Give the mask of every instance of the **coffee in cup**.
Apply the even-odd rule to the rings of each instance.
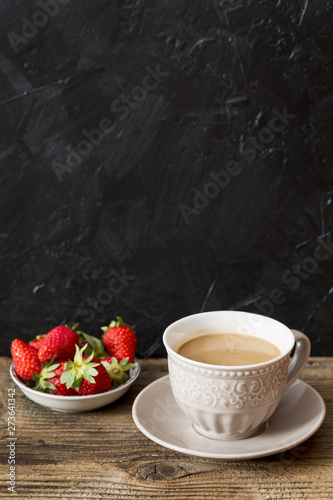
[[[201,334],[197,336],[195,333],[178,348],[177,353],[186,358],[203,363],[226,366],[233,366],[250,365],[268,361],[278,357],[281,353],[280,349],[274,344],[268,340],[251,335],[240,334],[236,333],[211,333]]]

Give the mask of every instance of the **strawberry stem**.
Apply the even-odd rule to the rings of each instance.
[[[75,347],[76,351],[73,361],[68,361],[64,366],[66,371],[61,374],[60,382],[66,384],[67,390],[71,387],[78,388],[81,384],[83,379],[84,379],[91,383],[95,383],[94,376],[98,375],[98,371],[94,368],[99,365],[99,363],[91,362],[94,356],[94,352],[84,359],[83,356],[83,351],[86,349],[87,345],[86,343],[81,349],[76,345]]]
[[[44,364],[40,374],[36,375],[34,373],[33,378],[35,384],[32,388],[38,391],[44,392],[48,389],[55,390],[56,388],[53,383],[50,382],[46,379],[55,377],[54,370],[59,367],[59,363],[54,364],[55,356],[49,363]]]
[[[122,326],[128,327],[130,329],[134,331],[135,325],[131,326],[125,323],[121,317],[119,316],[117,316],[117,321],[113,320],[110,322],[109,326],[107,326],[101,327],[101,328],[104,333],[110,328]]]
[[[135,365],[131,363],[128,363],[128,357],[123,359],[118,363],[117,359],[112,356],[111,361],[104,360],[101,362],[105,368],[108,373],[112,383],[113,388],[115,388],[127,381],[129,377],[127,373],[130,369],[134,368]]]

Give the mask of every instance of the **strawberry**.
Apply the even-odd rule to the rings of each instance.
[[[112,321],[109,326],[101,327],[104,333],[103,338],[103,343],[110,356],[116,358],[119,363],[123,358],[128,358],[128,362],[132,363],[134,360],[137,344],[137,339],[132,327],[131,327],[124,323],[121,317],[117,317],[117,321]]]
[[[47,389],[55,389],[55,386],[47,380],[55,376],[55,372],[53,370],[58,369],[59,363],[54,364],[54,358],[48,363],[42,365],[42,369],[39,374],[34,374],[33,379],[35,382],[35,386],[32,388],[41,392],[46,392]]]
[[[65,371],[64,366],[67,362],[67,360],[64,360],[59,363],[54,364],[52,359],[52,361],[44,366],[40,374],[33,377],[36,383],[33,389],[43,392],[47,392],[52,394],[68,396],[77,394],[73,389],[67,389],[65,384],[60,383],[60,378],[63,372]]]
[[[111,380],[105,368],[97,359],[93,357],[93,353],[88,356],[83,356],[83,351],[87,348],[87,343],[80,349],[76,345],[76,352],[73,361],[68,361],[64,366],[65,370],[60,379],[61,383],[66,385],[67,389],[72,388],[80,395],[84,395],[95,394],[108,391],[112,388]]]
[[[65,368],[66,363],[67,365],[68,360],[63,360],[59,362],[58,367],[54,370],[55,376],[59,377],[60,378],[62,374],[63,374],[66,369]]]
[[[77,397],[77,393],[71,388],[67,389],[66,384],[61,383],[60,378],[59,376],[52,377],[54,378],[49,379],[49,382],[54,385],[55,388],[48,391],[51,394],[65,396],[71,396],[76,395]]]
[[[128,358],[125,358],[118,363],[117,359],[114,357],[108,357],[101,360],[101,362],[105,368],[112,382],[113,389],[117,387],[129,379],[129,370],[135,367],[133,363],[128,364]]]
[[[11,345],[11,353],[13,360],[16,373],[20,377],[22,381],[27,382],[33,382],[33,375],[39,374],[42,369],[42,365],[40,360],[38,356],[38,350],[23,341],[18,339],[14,339]]]
[[[29,342],[29,346],[30,345],[34,347],[38,350],[40,348],[44,341],[45,335],[39,335],[34,338],[34,339]]]
[[[79,336],[75,330],[66,326],[57,326],[47,333],[41,346],[38,351],[38,356],[41,362],[44,363],[51,361],[54,357],[55,360],[73,359],[75,352],[75,345],[79,343]]]
[[[66,365],[68,361],[64,360],[60,362],[59,366],[55,371],[55,375],[51,380],[50,378],[50,382],[54,384],[55,388],[55,390],[50,390],[49,392],[53,394],[67,396],[77,395],[73,388],[71,388],[67,389],[66,384],[62,383],[61,382],[61,376],[65,371],[65,365]]]

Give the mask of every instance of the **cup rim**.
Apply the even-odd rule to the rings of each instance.
[[[236,310],[216,310],[212,311],[207,311],[193,314],[180,318],[169,325],[165,330],[162,337],[162,340],[168,354],[169,352],[179,360],[188,364],[201,368],[234,372],[237,371],[246,371],[255,370],[275,364],[289,355],[295,344],[295,339],[291,330],[281,322],[275,319],[260,314]],[[267,361],[255,364],[239,365],[220,365],[205,363],[187,358],[181,355],[170,346],[166,338],[168,334],[174,326],[184,320],[194,318],[198,316],[207,315],[214,313],[229,313],[229,312],[261,317],[267,321],[275,323],[276,325],[280,325],[284,329],[288,331],[293,339],[289,347],[283,350],[280,355]]]

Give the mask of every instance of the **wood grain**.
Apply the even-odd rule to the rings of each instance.
[[[136,395],[149,383],[167,373],[166,359],[142,361],[142,372],[136,383],[120,401],[96,411],[82,414],[67,414],[45,409],[30,401],[17,390],[16,395],[16,487],[14,493],[8,492],[8,466],[7,391],[14,386],[9,374],[10,359],[3,356],[0,360],[1,386],[0,390],[1,418],[1,468],[0,497],[14,499],[18,498],[42,500],[99,499],[141,500],[154,499],[183,500],[215,499],[238,500],[331,499],[333,495],[333,456],[332,443],[333,417],[332,413],[333,403],[332,385],[333,377],[333,358],[312,358],[302,375],[302,379],[313,386],[323,397],[327,406],[327,416],[321,428],[309,440],[286,452],[256,460],[235,462],[214,460],[194,457],[169,450],[149,440],[136,428],[131,415],[131,408]]]

